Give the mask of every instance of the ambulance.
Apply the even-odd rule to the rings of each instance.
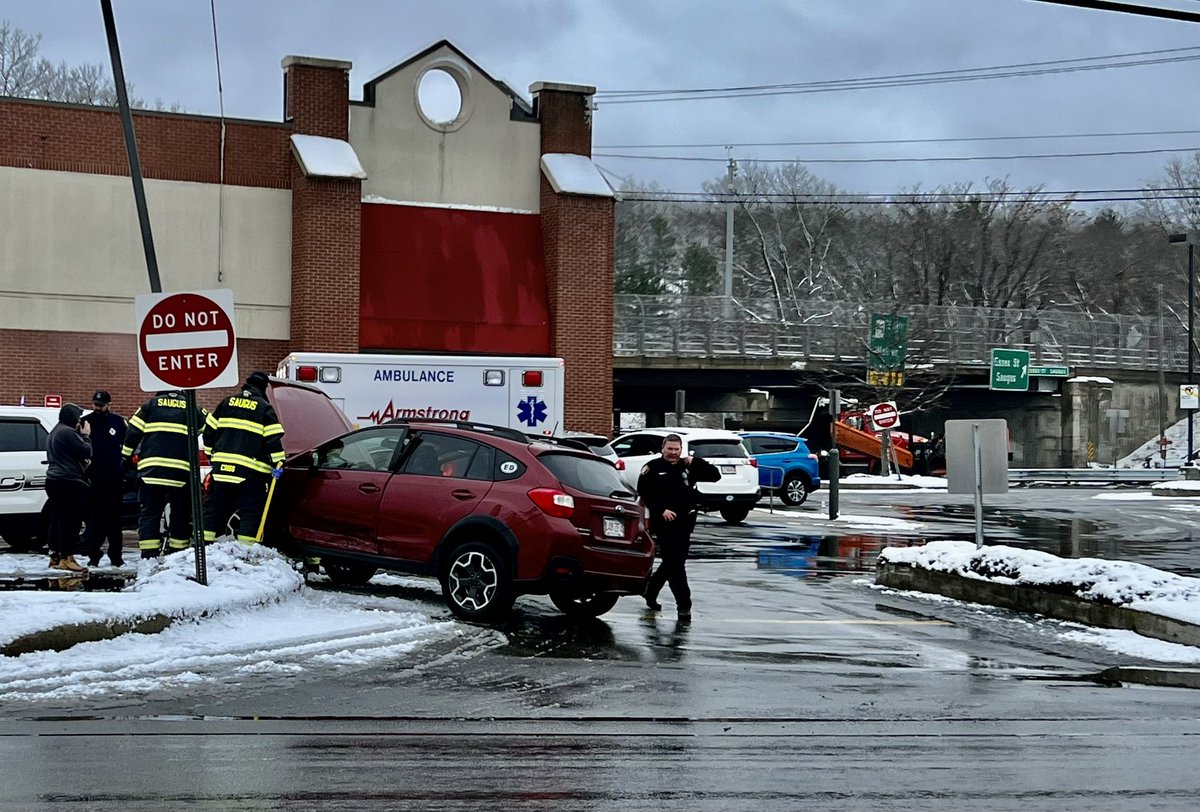
[[[343,411],[351,422],[363,427],[385,423],[396,418],[471,422],[510,427],[529,435],[556,436],[563,435],[564,397],[564,364],[561,358],[294,352],[278,364],[277,377],[312,384],[323,390]]]

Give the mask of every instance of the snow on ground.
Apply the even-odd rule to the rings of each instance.
[[[141,562],[137,580],[122,592],[46,592],[24,591],[0,593],[0,643],[6,643],[28,634],[61,626],[84,623],[134,620],[161,614],[177,618],[192,617],[276,601],[299,590],[304,582],[287,559],[275,551],[260,545],[249,547],[233,542],[224,542],[206,547],[208,587],[188,579],[195,575],[195,557],[191,550],[169,556],[161,561]],[[38,570],[43,570],[44,557],[37,556]]]
[[[881,488],[888,486],[907,488],[932,489],[947,489],[947,480],[943,477],[939,477],[912,475],[893,475],[888,477],[858,473],[841,478],[841,482],[850,486],[859,485],[869,485]]]
[[[386,662],[414,662],[417,650],[437,647],[423,662],[439,658],[464,656],[504,643],[503,635],[492,630],[464,626],[448,619],[430,619],[424,604],[397,599],[305,590],[268,605],[237,611],[225,611],[203,619],[179,622],[156,635],[129,634],[110,640],[80,644],[62,652],[36,652],[13,658],[0,658],[0,704],[84,700],[139,703],[182,693],[200,693],[234,685],[254,686],[273,675],[299,677],[349,669],[356,670]]]
[[[921,523],[892,517],[861,515],[840,513],[837,519],[829,520],[826,512],[815,513],[806,511],[803,515],[805,522],[791,522],[790,525],[806,527],[825,525],[832,531],[847,529],[868,529],[874,531],[883,531],[899,533],[924,533],[928,527]],[[772,515],[783,516],[793,516],[798,514],[776,508]],[[763,513],[773,513],[769,507],[757,507],[753,510]]]
[[[1200,481],[1192,480],[1178,480],[1174,481],[1157,483],[1151,487],[1152,491],[1162,491],[1174,493],[1185,493],[1190,496],[1193,495],[1200,496]]]
[[[1131,453],[1115,462],[1117,468],[1151,467],[1155,468],[1170,467],[1178,467],[1184,463],[1187,451],[1187,419],[1185,418],[1175,424],[1166,428],[1164,434],[1171,442],[1167,447],[1167,453],[1165,463],[1159,452],[1159,438],[1157,434],[1150,438]],[[1193,443],[1193,450],[1200,448],[1200,420],[1195,420]]]
[[[1200,579],[1176,575],[1136,563],[1088,558],[1064,559],[1044,552],[997,545],[977,549],[973,543],[956,541],[934,541],[922,547],[883,549],[878,557],[881,562],[909,564],[932,570],[956,573],[965,577],[1010,584],[1034,585],[1073,584],[1076,595],[1084,599],[1101,601],[1200,625]]]
[[[1200,648],[1148,638],[1131,631],[1107,629],[1086,628],[1082,630],[1065,632],[1060,635],[1063,639],[1074,642],[1097,646],[1119,654],[1162,663],[1200,664]]]

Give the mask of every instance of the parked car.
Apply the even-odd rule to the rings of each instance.
[[[46,443],[49,432],[58,423],[58,408],[0,406],[0,534],[12,550],[19,552],[34,551],[44,546],[48,524],[45,484],[47,464]]]
[[[611,609],[621,595],[641,594],[654,550],[637,496],[621,482],[614,465],[589,452],[532,440],[513,429],[464,423],[397,420],[339,435],[286,462],[276,499],[282,509],[271,522],[282,542],[303,554],[320,556],[326,573],[337,583],[364,584],[380,568],[436,576],[451,612],[465,620],[490,621],[505,616],[517,595],[546,593],[559,609],[572,615],[597,616]],[[288,437],[299,416],[276,404]]]
[[[726,522],[736,524],[742,522],[760,497],[759,476],[753,460],[738,435],[731,431],[707,429],[653,428],[638,431],[618,437],[610,444],[618,459],[616,466],[629,489],[635,491],[639,473],[646,462],[660,454],[664,438],[671,433],[679,434],[683,442],[683,456],[698,456],[716,465],[722,474],[718,482],[697,484],[701,511],[717,510]]]
[[[805,440],[797,435],[769,432],[739,432],[752,457],[758,462],[759,482],[764,491],[773,489],[785,504],[796,506],[804,503],[810,494],[820,488],[819,456],[811,452]]]

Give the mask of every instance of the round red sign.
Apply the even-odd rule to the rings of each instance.
[[[891,428],[897,425],[899,421],[899,414],[895,406],[889,403],[881,403],[873,407],[871,414],[872,420],[879,429]]]
[[[181,293],[161,299],[148,311],[139,328],[139,352],[151,374],[171,387],[187,389],[204,387],[220,376],[228,366],[234,353],[235,337],[232,321],[223,308],[207,297],[193,293]]]

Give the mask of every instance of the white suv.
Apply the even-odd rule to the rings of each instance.
[[[622,435],[609,445],[617,456],[616,464],[622,479],[631,489],[635,489],[641,469],[650,459],[660,455],[664,438],[673,432],[681,437],[683,444],[683,456],[698,456],[717,466],[721,473],[719,482],[697,484],[701,511],[718,510],[725,521],[734,524],[742,522],[760,498],[759,479],[756,463],[749,455],[739,435],[731,431],[704,429],[653,428]]]
[[[20,552],[35,550],[44,545],[48,519],[45,511],[46,499],[45,485],[47,464],[46,443],[49,432],[58,423],[58,409],[37,407],[0,406],[0,534],[12,550]]]

